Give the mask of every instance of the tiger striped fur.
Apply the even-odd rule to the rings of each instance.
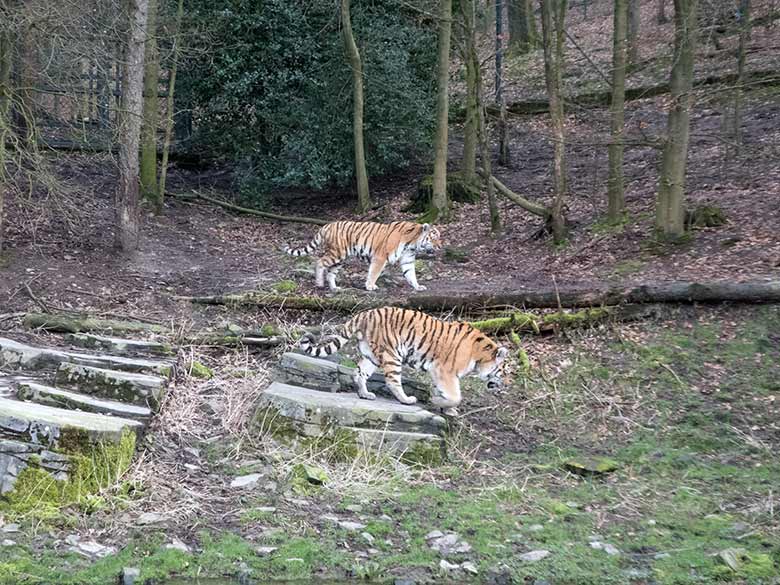
[[[337,290],[336,277],[344,260],[351,256],[358,256],[370,260],[370,265],[365,285],[367,291],[377,290],[376,281],[387,263],[394,264],[400,261],[401,269],[407,282],[417,291],[426,289],[416,281],[415,258],[418,252],[431,253],[440,246],[440,235],[438,229],[427,224],[419,224],[412,222],[394,222],[387,224],[368,222],[338,221],[323,226],[308,245],[302,248],[294,249],[287,247],[283,250],[288,254],[295,256],[309,255],[318,250],[318,257],[315,265],[316,285],[321,288],[325,286],[326,276],[330,290]]]
[[[318,357],[327,356],[337,351],[353,337],[357,339],[359,350],[362,356],[353,379],[359,396],[365,399],[375,399],[375,394],[368,391],[366,382],[379,366],[384,371],[387,388],[402,404],[414,404],[417,398],[405,394],[401,384],[402,364],[431,373],[434,389],[431,401],[451,415],[461,401],[460,378],[473,371],[492,388],[501,385],[500,368],[508,353],[507,349],[500,346],[468,323],[440,320],[421,312],[393,307],[384,307],[360,312],[340,327],[339,333],[325,338],[318,344],[312,334],[307,335],[298,343],[305,353]]]

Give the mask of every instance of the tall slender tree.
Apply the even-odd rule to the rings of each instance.
[[[492,235],[498,235],[503,230],[499,210],[496,199],[495,186],[492,179],[492,164],[491,155],[486,118],[486,107],[481,70],[478,70],[476,79],[477,97],[479,114],[478,125],[478,130],[482,162],[482,171],[484,175],[490,216],[490,230]]]
[[[633,67],[636,66],[639,60],[639,48],[640,18],[641,14],[640,7],[640,0],[629,0],[628,7],[628,64]]]
[[[174,31],[172,39],[172,60],[169,74],[168,87],[166,99],[166,117],[158,186],[158,200],[161,206],[165,197],[167,174],[167,168],[174,126],[175,95],[177,74],[181,51],[181,42],[182,36],[181,29],[184,10],[183,0],[178,0]]]
[[[531,0],[508,0],[509,40],[511,50],[521,53],[525,53],[536,48],[539,42],[534,12]]]
[[[674,0],[674,58],[670,77],[671,103],[667,125],[667,137],[664,145],[657,198],[655,227],[659,239],[670,240],[679,239],[684,233],[684,203],[685,183],[690,127],[691,93],[693,78],[697,23],[697,0]]]
[[[742,142],[742,104],[743,92],[742,88],[745,80],[746,52],[751,30],[750,18],[751,6],[750,0],[739,0],[739,8],[738,12],[739,22],[739,42],[737,54],[737,69],[738,75],[736,83],[734,98],[733,135],[736,153],[739,154]]]
[[[464,127],[464,139],[462,169],[463,180],[471,185],[476,178],[476,153],[477,149],[479,116],[477,78],[480,66],[476,45],[476,5],[475,0],[461,0],[461,6],[463,21],[463,53],[462,58],[465,64],[466,72],[466,117]]]
[[[433,189],[430,214],[430,221],[442,220],[448,221],[450,213],[450,204],[447,189],[448,127],[448,94],[450,41],[452,25],[452,0],[440,0],[439,15],[437,78],[437,103],[436,126],[434,145],[434,156]]]
[[[118,159],[119,173],[115,204],[116,214],[116,246],[126,253],[132,253],[138,248],[139,242],[140,219],[139,206],[139,143],[143,110],[144,52],[148,11],[148,0],[127,0],[129,25],[123,70],[121,104],[121,121],[119,131],[119,155]]]
[[[550,210],[553,238],[556,243],[560,243],[566,238],[566,224],[563,209],[564,198],[567,187],[566,175],[564,113],[562,94],[563,51],[565,32],[565,17],[567,9],[567,0],[540,0],[542,16],[542,28],[545,66],[545,74],[552,128],[552,137],[554,149],[553,171],[554,199]]]
[[[157,170],[157,134],[159,103],[159,52],[157,36],[158,6],[158,0],[148,0],[148,15],[145,45],[143,97],[143,118],[141,134],[140,171],[140,184],[143,198],[153,203],[157,214],[162,211],[162,202],[158,195]]]
[[[499,111],[499,121],[498,125],[499,135],[499,153],[498,160],[499,164],[505,166],[509,164],[509,151],[507,131],[506,112],[503,90],[503,60],[504,44],[503,21],[503,4],[502,0],[496,0],[495,4],[496,16],[495,53],[495,95],[496,105]]]
[[[621,219],[625,209],[623,166],[623,154],[624,112],[627,51],[626,43],[628,14],[628,0],[615,0],[614,5],[612,86],[611,111],[611,142],[609,148],[608,210],[608,220],[615,223]]]
[[[350,13],[350,0],[341,0],[341,15],[343,40],[349,63],[352,70],[353,86],[353,134],[355,171],[357,183],[358,201],[357,211],[362,214],[369,209],[371,204],[366,166],[363,131],[363,116],[364,106],[362,62],[353,34]]]
[[[12,45],[10,32],[0,25],[0,254],[2,254],[4,243],[4,229],[6,176],[6,143],[10,127],[9,113],[10,109],[11,76],[12,60]],[[8,23],[7,14],[8,8],[5,0],[0,0],[0,12]]]

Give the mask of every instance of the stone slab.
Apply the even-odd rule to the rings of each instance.
[[[57,386],[75,389],[79,392],[85,394],[147,407],[157,410],[165,393],[166,380],[160,377],[146,374],[119,371],[71,363],[63,361],[57,370],[55,380]]]
[[[286,352],[282,357],[280,363],[281,380],[287,383],[312,389],[334,392],[355,392],[353,379],[355,368],[336,363],[330,359],[318,358],[295,352]],[[430,396],[430,383],[414,378],[407,369],[403,371],[402,384],[405,391],[408,395],[417,397],[422,402],[428,401]],[[368,390],[389,397],[393,397],[385,385],[385,378],[381,372],[375,372],[367,381]]]
[[[62,446],[63,441],[70,443],[87,439],[92,442],[118,443],[126,429],[138,433],[142,431],[144,425],[138,421],[100,414],[80,412],[4,398],[0,400],[0,439],[8,439],[30,443],[48,448],[54,448]]]
[[[12,440],[0,439],[0,495],[7,493],[12,490],[18,476],[30,463],[31,459],[35,458],[35,465],[51,474],[54,479],[59,480],[67,479],[70,462],[69,458],[65,455],[53,452],[40,445],[36,445]]]
[[[5,338],[0,338],[0,367],[25,370],[54,369],[62,363],[71,363],[88,366],[140,373],[150,373],[170,377],[173,370],[173,362],[160,360],[153,360],[106,355],[95,355],[72,352],[51,348],[44,348],[32,346]]]
[[[400,457],[405,457],[418,462],[433,462],[441,459],[445,450],[445,441],[439,436],[434,434],[371,429],[363,429],[351,427],[346,427],[347,430],[355,433],[358,446],[364,449],[371,449],[383,452],[387,452]]]
[[[74,346],[103,351],[126,356],[132,356],[146,354],[151,354],[161,356],[169,356],[173,354],[173,350],[170,345],[163,343],[145,340],[137,340],[103,336],[86,333],[67,334],[64,339],[69,343]]]
[[[361,399],[354,393],[334,393],[315,390],[274,381],[260,396],[259,409],[271,409],[279,416],[288,421],[300,432],[306,433],[307,427],[323,427],[334,426],[425,433],[443,436],[447,428],[447,421],[441,416],[433,413],[418,405],[404,405],[394,400],[379,398],[372,400]]]
[[[149,408],[110,400],[102,400],[86,395],[27,381],[18,383],[17,398],[40,404],[73,410],[105,414],[138,420],[146,423],[151,418],[152,412]]]

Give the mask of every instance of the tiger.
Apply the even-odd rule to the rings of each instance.
[[[319,249],[319,255],[315,267],[315,278],[317,287],[324,288],[326,276],[329,288],[333,291],[340,289],[336,284],[336,277],[343,261],[350,256],[358,256],[369,260],[370,264],[365,284],[366,290],[373,291],[377,289],[376,281],[388,262],[392,264],[399,262],[406,281],[417,291],[425,291],[426,287],[418,283],[415,267],[415,257],[418,252],[433,253],[441,246],[439,230],[431,225],[405,221],[399,221],[386,224],[371,222],[340,221],[330,223],[322,227],[306,247],[295,249],[285,246],[283,251],[294,256],[305,256]]]
[[[318,345],[313,334],[304,334],[298,345],[306,354],[317,357],[329,356],[354,337],[358,340],[358,347],[362,357],[352,378],[359,398],[374,400],[377,396],[368,390],[366,380],[380,367],[384,371],[387,388],[400,403],[410,405],[417,401],[416,397],[406,395],[401,384],[401,371],[404,364],[418,370],[430,372],[434,387],[430,402],[450,416],[457,414],[456,408],[461,402],[460,378],[473,372],[486,381],[489,389],[502,387],[501,371],[509,350],[499,345],[467,322],[441,320],[418,311],[393,307],[384,307],[360,312],[342,325],[338,333],[324,338]]]

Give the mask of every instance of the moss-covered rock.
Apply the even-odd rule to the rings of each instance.
[[[270,288],[274,291],[281,294],[295,292],[297,289],[297,285],[294,281],[288,280],[283,280],[276,283],[272,284]]]
[[[461,172],[453,172],[447,174],[447,191],[451,201],[467,203],[476,203],[480,200],[481,194],[481,184],[478,180],[472,181],[466,181]],[[433,191],[433,175],[426,175],[420,182],[416,192],[413,196],[409,205],[403,211],[414,213],[423,213],[429,209]]]
[[[193,360],[189,365],[188,369],[190,376],[201,379],[211,379],[214,375],[212,370],[197,360]]]
[[[582,475],[593,474],[605,474],[619,469],[619,463],[611,459],[604,457],[575,457],[568,460],[564,463],[564,467],[569,470]]]
[[[727,224],[727,217],[724,211],[718,206],[704,204],[685,211],[685,224],[688,229],[697,228],[719,227]]]

